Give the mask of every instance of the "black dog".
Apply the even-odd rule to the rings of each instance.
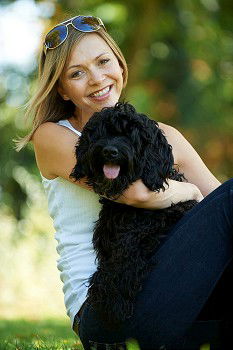
[[[197,201],[189,201],[177,204],[162,210],[150,210],[137,208],[112,201],[101,197],[102,208],[95,226],[93,238],[93,244],[97,255],[98,263],[97,271],[89,278],[88,301],[99,313],[105,324],[112,327],[118,325],[132,315],[134,301],[137,294],[142,288],[142,283],[155,263],[151,259],[161,239],[171,227],[175,223],[182,217],[184,213],[195,205]],[[77,163],[70,176],[77,180],[86,177],[87,181],[100,196],[116,199],[134,182],[139,179],[152,191],[165,190],[164,185],[168,178],[180,181],[184,181],[184,176],[175,170],[172,150],[158,124],[144,115],[137,113],[133,106],[127,103],[117,103],[115,107],[104,108],[101,112],[94,113],[85,126],[76,148]]]

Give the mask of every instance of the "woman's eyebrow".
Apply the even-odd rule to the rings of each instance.
[[[76,64],[78,65],[73,65],[67,68],[67,71],[72,68],[75,68],[83,66],[80,64]],[[102,53],[93,59],[96,60],[103,55],[107,54],[109,53],[106,52]]]

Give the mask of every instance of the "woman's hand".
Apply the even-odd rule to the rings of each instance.
[[[196,200],[199,202],[204,198],[196,185],[189,183],[184,182],[180,182],[173,180],[168,179],[168,185],[164,185],[166,191],[155,192],[151,191],[145,186],[141,180],[138,180],[131,185],[118,199],[117,202],[130,205],[135,207],[149,209],[163,209],[171,206],[171,204],[175,204],[179,202],[184,202],[190,200]]]

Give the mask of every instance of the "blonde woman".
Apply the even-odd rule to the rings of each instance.
[[[77,16],[57,25],[46,35],[39,63],[38,89],[29,104],[27,114],[33,118],[33,127],[30,133],[18,142],[18,151],[30,141],[33,142],[37,163],[48,198],[49,212],[54,221],[59,258],[57,264],[64,285],[63,289],[66,308],[74,330],[80,337],[85,349],[108,349],[111,343],[114,349],[123,348],[127,338],[136,338],[141,349],[168,348],[179,348],[189,341],[188,331],[197,320],[199,314],[232,256],[229,246],[232,241],[232,219],[230,215],[232,195],[232,182],[229,181],[220,186],[219,182],[207,168],[189,142],[175,129],[163,123],[159,123],[172,147],[175,161],[190,182],[182,183],[170,180],[165,192],[155,193],[148,190],[141,181],[137,181],[117,200],[127,205],[154,210],[167,207],[174,203],[196,198],[200,203],[177,224],[156,254],[156,258],[159,262],[146,282],[135,303],[134,315],[117,331],[112,332],[104,329],[97,315],[86,299],[89,278],[97,268],[92,243],[93,223],[97,220],[100,207],[97,195],[82,181],[75,183],[69,176],[75,164],[74,148],[85,124],[93,113],[107,106],[112,106],[118,101],[127,82],[128,71],[124,57],[117,45],[107,32],[101,19],[89,16]]]

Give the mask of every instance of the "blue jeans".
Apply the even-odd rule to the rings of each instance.
[[[135,307],[133,316],[121,325],[117,331],[106,330],[94,309],[88,303],[84,306],[79,326],[79,335],[85,349],[125,349],[124,344],[127,339],[132,338],[137,340],[141,350],[170,349],[198,349],[200,344],[212,339],[198,339],[194,345],[189,345],[190,330],[196,327],[201,338],[201,330],[197,329],[203,321],[199,317],[208,303],[222,277],[231,264],[233,253],[233,179],[227,181],[210,194],[183,217],[172,229],[156,251],[153,258],[157,264],[144,282],[142,291],[140,291],[135,301]],[[228,277],[224,282],[223,295],[217,299],[217,303],[222,302],[224,295],[230,287],[230,280],[233,275],[228,273]],[[215,336],[218,325],[214,324],[215,320],[212,320],[212,327],[210,323],[209,334]]]

